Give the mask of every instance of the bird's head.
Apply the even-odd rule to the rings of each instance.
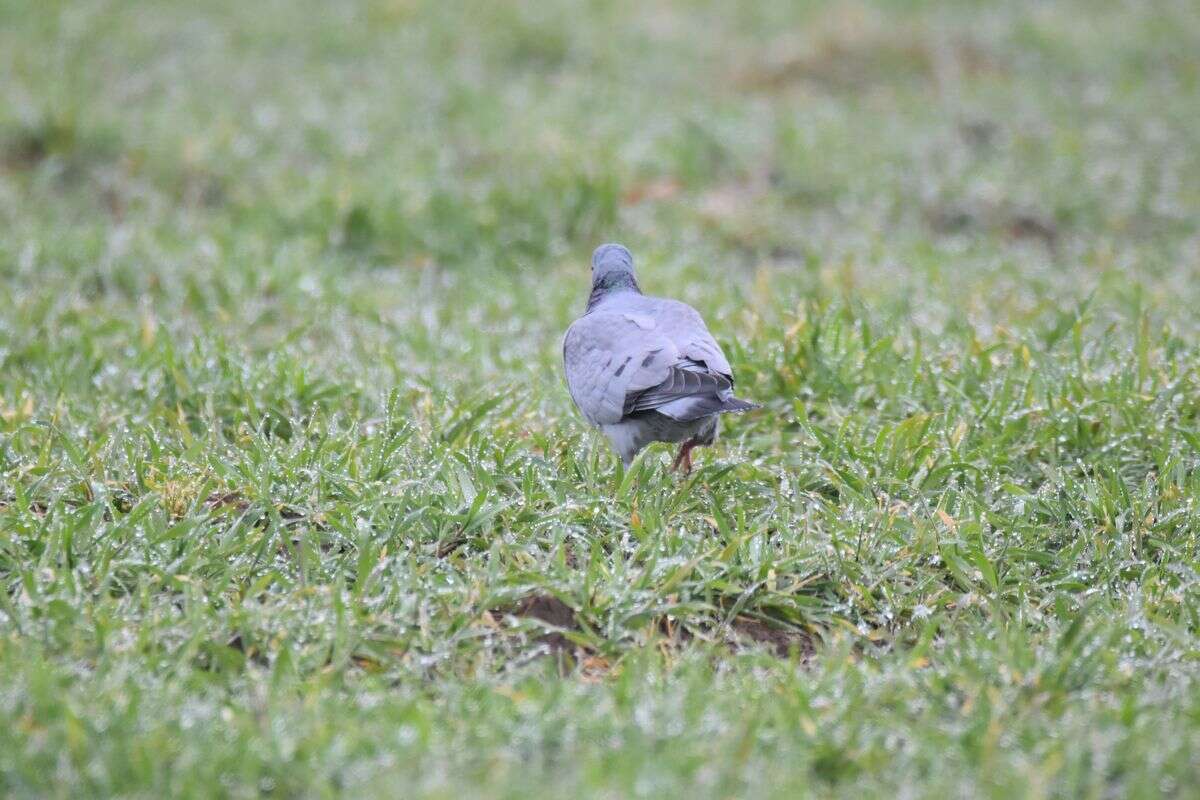
[[[627,275],[632,279],[634,272],[633,259],[628,249],[619,244],[609,243],[599,246],[594,252],[592,258],[592,272],[593,284],[605,281],[610,276]]]

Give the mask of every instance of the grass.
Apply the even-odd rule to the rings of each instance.
[[[872,796],[1185,797],[1200,780],[1200,323],[1200,55],[1200,17],[1193,3],[553,3],[548,4],[0,2],[0,520],[0,792],[8,796]],[[732,420],[687,481],[669,475],[666,449],[651,449],[628,473],[571,407],[559,369],[560,334],[585,303],[591,247],[615,238],[634,250],[644,288],[694,303],[727,349],[743,394],[767,408]]]

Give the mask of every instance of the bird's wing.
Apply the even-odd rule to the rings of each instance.
[[[729,409],[733,386],[732,370],[720,348],[709,332],[698,312],[682,302],[658,298],[643,298],[636,309],[655,319],[657,331],[672,342],[680,354],[680,360],[671,365],[670,371],[661,383],[626,397],[625,414],[653,410],[678,420],[690,420]]]
[[[700,314],[690,306],[679,301],[655,298],[646,298],[652,303],[653,316],[657,323],[657,329],[674,343],[683,357],[702,364],[712,373],[725,377],[732,386],[733,381],[732,370],[720,347],[710,333]]]
[[[688,358],[683,361],[670,367],[667,378],[662,382],[643,391],[626,395],[624,411],[626,415],[640,411],[657,409],[684,398],[701,397],[709,397],[714,398],[733,389],[729,377],[710,371],[705,365]]]
[[[674,342],[660,331],[657,321],[650,315],[615,311],[593,311],[573,323],[564,337],[563,348],[564,365],[569,391],[583,415],[594,425],[616,424],[626,413],[626,398],[662,384],[671,376],[673,367],[681,361],[682,356]]]
[[[595,425],[614,424],[630,414],[655,409],[678,419],[690,419],[724,409],[723,401],[732,396],[733,379],[730,365],[699,314],[688,305],[674,300],[646,298],[626,309],[596,311],[577,320],[568,331],[563,344],[564,363],[571,395],[586,418]]]

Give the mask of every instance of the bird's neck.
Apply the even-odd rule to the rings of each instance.
[[[593,283],[592,290],[588,300],[587,311],[591,311],[601,302],[611,296],[621,293],[631,292],[640,295],[641,291],[633,275],[628,272],[613,272],[598,277]]]

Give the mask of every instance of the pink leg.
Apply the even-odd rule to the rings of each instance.
[[[689,475],[692,468],[692,463],[691,450],[698,445],[694,439],[689,439],[682,444],[672,466],[672,472],[682,466],[682,471],[684,475]]]

